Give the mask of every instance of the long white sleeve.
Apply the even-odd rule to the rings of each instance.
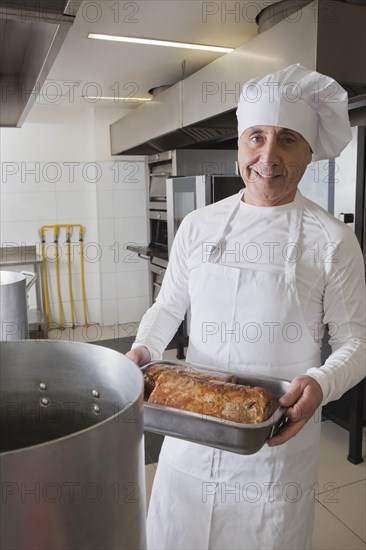
[[[329,279],[325,287],[323,300],[324,314],[323,323],[328,324],[330,337],[329,342],[332,348],[332,353],[321,368],[310,368],[306,373],[318,381],[323,391],[323,404],[337,399],[344,393],[359,382],[366,375],[365,358],[365,286],[363,257],[356,238],[349,229],[344,235],[339,252],[334,257],[331,267]]]

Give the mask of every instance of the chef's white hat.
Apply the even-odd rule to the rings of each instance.
[[[310,145],[313,152],[313,160],[319,160],[337,157],[350,141],[352,137],[348,114],[348,98],[347,93],[334,79],[307,68],[299,64],[294,64],[275,73],[250,80],[243,86],[237,110],[238,126],[238,137],[248,128],[261,125],[269,125],[292,129],[302,135]]]

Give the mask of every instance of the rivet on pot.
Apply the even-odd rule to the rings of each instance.
[[[40,400],[41,405],[46,406],[48,406],[50,404],[50,400],[46,397],[42,397]]]
[[[100,395],[98,391],[97,390],[93,390],[92,393],[93,397],[98,398],[100,397]]]
[[[99,414],[101,411],[100,407],[98,406],[100,405],[94,404],[93,407],[93,411],[97,414]]]
[[[48,388],[47,387],[46,383],[41,382],[39,385],[39,389],[43,391],[44,391]]]

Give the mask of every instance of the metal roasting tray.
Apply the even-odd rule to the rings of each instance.
[[[166,435],[244,455],[254,454],[260,450],[268,439],[278,432],[286,422],[285,409],[280,406],[267,421],[259,424],[246,424],[229,421],[206,415],[169,407],[144,402],[144,427],[146,431]],[[275,378],[254,374],[223,371],[218,369],[211,370],[204,366],[196,364],[171,361],[153,361],[141,367],[142,373],[149,366],[153,364],[164,364],[176,366],[183,370],[186,366],[205,370],[209,373],[220,373],[237,375],[237,385],[248,385],[262,387],[270,391],[277,397],[282,396],[288,389],[290,385],[290,380]]]

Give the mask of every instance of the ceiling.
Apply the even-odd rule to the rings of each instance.
[[[89,32],[188,42],[236,48],[257,34],[256,16],[263,8],[276,3],[280,0],[247,0],[224,2],[203,2],[199,0],[140,0],[126,1],[106,0],[90,1],[82,1],[73,25],[66,38],[43,87],[38,104],[54,104],[95,105],[106,108],[120,106],[124,109],[135,109],[140,103],[132,103],[101,100],[86,100],[82,95],[132,96],[149,97],[148,91],[152,88],[164,85],[170,85],[200,69],[223,54],[182,49],[89,40],[87,36]]]
[[[36,108],[46,105],[58,105],[82,107],[116,108],[121,115],[136,108],[142,103],[99,99],[87,100],[84,95],[105,96],[149,97],[149,89],[167,85],[171,85],[204,67],[224,54],[191,50],[93,40],[87,38],[90,32],[196,43],[236,48],[257,35],[258,29],[256,19],[262,9],[278,3],[282,0],[230,0],[224,1],[180,0],[52,0],[45,2],[38,0],[0,0],[0,30],[5,30],[0,41],[0,80],[6,84],[9,78],[14,86],[25,86],[25,90],[32,90],[32,85],[23,79],[30,76],[43,86],[35,104]],[[48,43],[52,38],[53,24],[58,25],[60,36],[46,53]],[[19,106],[13,97],[7,99],[7,108],[15,111]],[[338,1],[362,4],[366,0],[340,0]],[[42,68],[35,65],[43,60],[45,55],[49,55]],[[17,12],[15,17],[9,16],[13,9]],[[297,3],[286,0],[284,5]]]

